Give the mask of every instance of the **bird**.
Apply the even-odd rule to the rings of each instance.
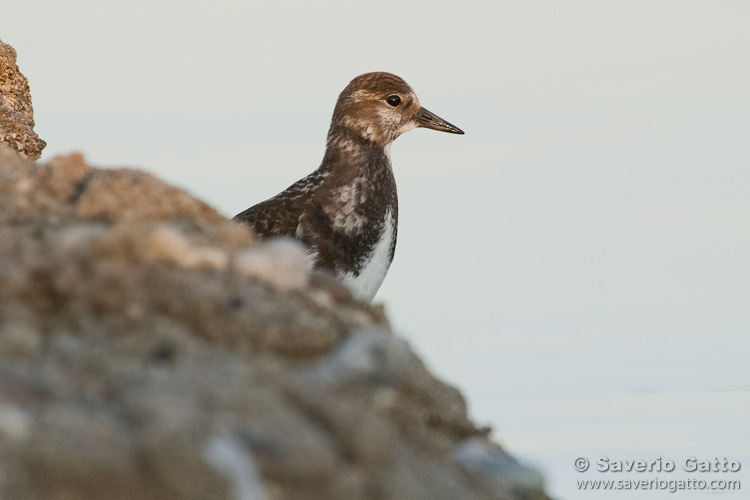
[[[314,268],[331,272],[339,282],[344,284],[357,300],[371,302],[382,284],[395,254],[398,228],[398,202],[396,184],[391,161],[391,146],[394,140],[404,133],[419,127],[456,134],[465,134],[462,130],[422,107],[413,89],[400,76],[385,72],[373,72],[356,76],[342,91],[335,105],[327,138],[323,160],[318,168],[277,195],[255,205],[236,215],[233,219],[249,224],[260,238],[289,237],[297,239],[304,245]]]

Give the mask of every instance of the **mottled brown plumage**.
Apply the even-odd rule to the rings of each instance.
[[[353,79],[340,95],[335,107],[328,135],[326,152],[320,167],[279,194],[240,213],[234,218],[249,224],[262,237],[289,236],[297,238],[307,246],[316,267],[330,270],[362,300],[372,300],[380,285],[394,256],[397,233],[398,204],[396,186],[390,159],[390,144],[401,134],[416,127],[424,127],[463,135],[459,129],[422,108],[413,90],[404,80],[390,73],[368,73]]]

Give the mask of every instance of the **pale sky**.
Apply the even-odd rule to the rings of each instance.
[[[568,463],[557,464],[554,458],[597,442],[594,433],[572,431],[597,413],[599,392],[619,387],[634,403],[621,428],[613,412],[605,421],[608,435],[622,436],[622,443],[646,432],[638,418],[665,424],[654,429],[650,445],[672,449],[702,429],[701,417],[689,422],[689,408],[710,407],[720,384],[688,404],[681,398],[663,408],[634,397],[635,381],[670,395],[676,380],[730,380],[744,388],[738,400],[750,400],[744,364],[737,356],[750,350],[750,2],[736,0],[708,1],[677,0],[484,2],[216,2],[196,4],[156,0],[106,4],[89,0],[18,2],[3,7],[0,38],[17,48],[21,70],[30,80],[38,134],[49,143],[43,158],[78,150],[96,165],[141,167],[185,188],[230,216],[276,193],[319,166],[335,98],[352,77],[380,69],[398,74],[413,86],[425,107],[467,131],[464,137],[417,129],[396,140],[392,154],[400,201],[399,241],[393,266],[377,299],[385,303],[397,328],[442,376],[463,389],[478,422],[495,424],[499,441],[536,462],[548,474],[553,491],[571,498]],[[560,422],[552,408],[544,419],[544,401],[569,406],[575,386],[589,399]],[[737,397],[727,398],[711,419],[750,417],[750,404],[736,408]],[[750,443],[738,424],[726,441]],[[685,420],[684,434],[668,424],[679,416]],[[590,374],[599,369],[609,376],[595,381]],[[642,374],[661,373],[658,383]]]

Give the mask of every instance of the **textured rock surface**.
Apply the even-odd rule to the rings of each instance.
[[[92,169],[76,154],[39,166],[0,146],[0,499],[101,499],[163,498],[178,499],[544,499],[538,475],[524,468],[506,466],[510,459],[469,420],[460,392],[434,379],[404,341],[392,335],[382,310],[356,301],[325,275],[310,275],[302,252],[291,242],[257,243],[245,227],[223,218],[212,208],[140,171]]]
[[[459,499],[544,500],[540,475],[518,464],[469,420],[461,393],[432,377],[404,340],[391,334],[383,309],[354,301],[330,276],[310,272],[303,250],[293,241],[257,242],[246,226],[225,219],[211,207],[145,173],[132,170],[98,170],[86,165],[80,154],[54,159],[46,164],[32,163],[45,144],[34,135],[28,86],[15,66],[15,52],[0,42],[2,101],[0,136],[15,152],[0,143],[0,500],[176,499],[295,500]]]
[[[16,64],[16,52],[12,47],[0,40],[0,141],[24,156],[33,159],[37,159],[46,145],[45,141],[41,140],[33,130],[34,125],[33,112],[28,82]]]

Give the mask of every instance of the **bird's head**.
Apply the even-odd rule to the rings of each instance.
[[[382,72],[375,72],[361,75],[353,79],[340,95],[335,108],[332,123],[332,130],[336,127],[343,127],[353,130],[365,138],[385,147],[405,132],[421,127],[457,134],[464,134],[463,131],[422,107],[413,89],[401,78],[393,74]]]

